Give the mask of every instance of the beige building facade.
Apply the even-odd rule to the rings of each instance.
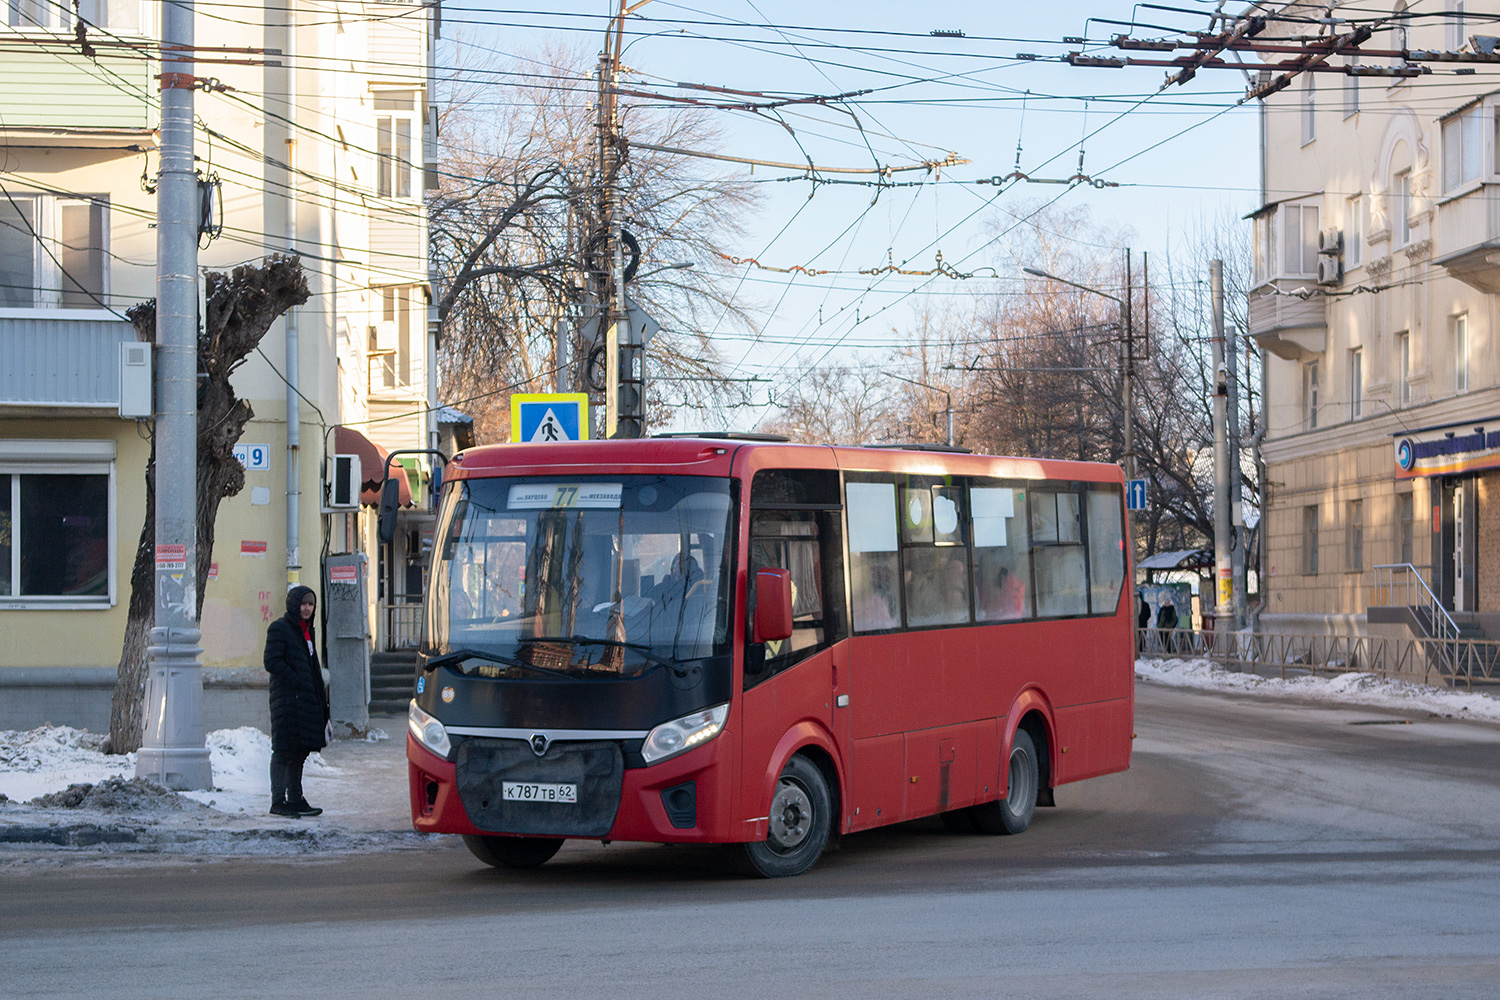
[[[1365,630],[1373,589],[1383,580],[1418,577],[1456,617],[1477,621],[1500,612],[1500,375],[1496,339],[1500,285],[1500,89],[1484,63],[1477,74],[1454,74],[1455,63],[1433,62],[1436,73],[1407,79],[1303,73],[1261,108],[1263,205],[1254,215],[1256,284],[1250,295],[1250,334],[1266,353],[1264,459],[1267,471],[1263,631],[1357,633]],[[1414,17],[1374,36],[1365,48],[1473,52],[1493,26],[1474,16],[1500,14],[1500,3],[1410,3]],[[1332,61],[1396,67],[1403,59],[1359,55]],[[1288,28],[1272,26],[1266,36],[1287,35]]]
[[[386,604],[406,598],[409,564],[423,560],[421,535],[403,530],[389,547],[377,542],[372,511],[354,495],[334,496],[339,453],[364,453],[361,485],[372,486],[388,451],[427,448],[438,430],[431,396],[425,191],[432,132],[429,92],[435,4],[337,1],[312,5],[197,4],[198,75],[196,153],[209,196],[199,258],[202,269],[224,271],[283,251],[299,254],[312,292],[309,302],[276,324],[233,377],[236,391],[256,412],[240,439],[246,489],[220,504],[212,568],[203,586],[202,644],[209,726],[247,722],[266,710],[260,657],[267,623],[282,613],[286,588],[297,581],[327,591],[326,559],[344,553],[364,553],[369,567],[358,582],[371,646],[384,637]],[[0,23],[0,634],[0,729],[54,722],[99,727],[107,715],[142,525],[151,410],[150,357],[123,316],[130,306],[155,295],[158,62],[149,56],[160,25],[157,0],[86,0],[82,5],[10,0]],[[414,504],[424,500],[429,460],[404,456]],[[79,17],[93,55],[80,53]]]

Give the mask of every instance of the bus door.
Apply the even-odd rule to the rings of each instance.
[[[762,788],[778,742],[793,728],[806,723],[831,736],[836,756],[848,761],[839,721],[844,714],[835,704],[839,685],[845,684],[843,638],[848,634],[844,597],[843,546],[836,471],[804,470],[760,470],[752,479],[750,526],[746,628],[754,617],[753,581],[760,568],[782,568],[790,572],[793,595],[793,633],[788,639],[761,643],[746,641],[743,669],[743,753],[747,816],[754,816],[756,790]]]

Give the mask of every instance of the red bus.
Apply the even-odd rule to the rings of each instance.
[[[741,844],[748,869],[763,876],[800,875],[841,835],[939,813],[952,829],[1019,834],[1058,785],[1128,768],[1133,726],[1133,625],[1121,470],[1116,465],[979,456],[939,449],[806,446],[744,436],[707,436],[473,448],[453,458],[447,471],[437,525],[407,747],[412,818],[418,831],[459,834],[486,864],[528,868],[546,862],[567,839]]]

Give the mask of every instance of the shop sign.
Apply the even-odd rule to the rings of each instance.
[[[1393,441],[1396,478],[1401,479],[1440,475],[1449,475],[1476,470],[1500,467],[1500,417],[1483,422],[1423,429],[1394,435]]]

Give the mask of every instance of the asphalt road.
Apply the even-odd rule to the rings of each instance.
[[[1138,687],[1137,752],[1130,772],[1062,788],[1025,835],[1012,839],[948,834],[933,820],[850,837],[802,879],[754,881],[727,874],[719,849],[572,844],[538,872],[484,869],[453,839],[412,850],[310,860],[133,859],[125,863],[41,862],[0,871],[0,997],[664,997],[1391,997],[1486,998],[1500,996],[1500,727],[1361,709],[1328,709],[1143,686]]]

